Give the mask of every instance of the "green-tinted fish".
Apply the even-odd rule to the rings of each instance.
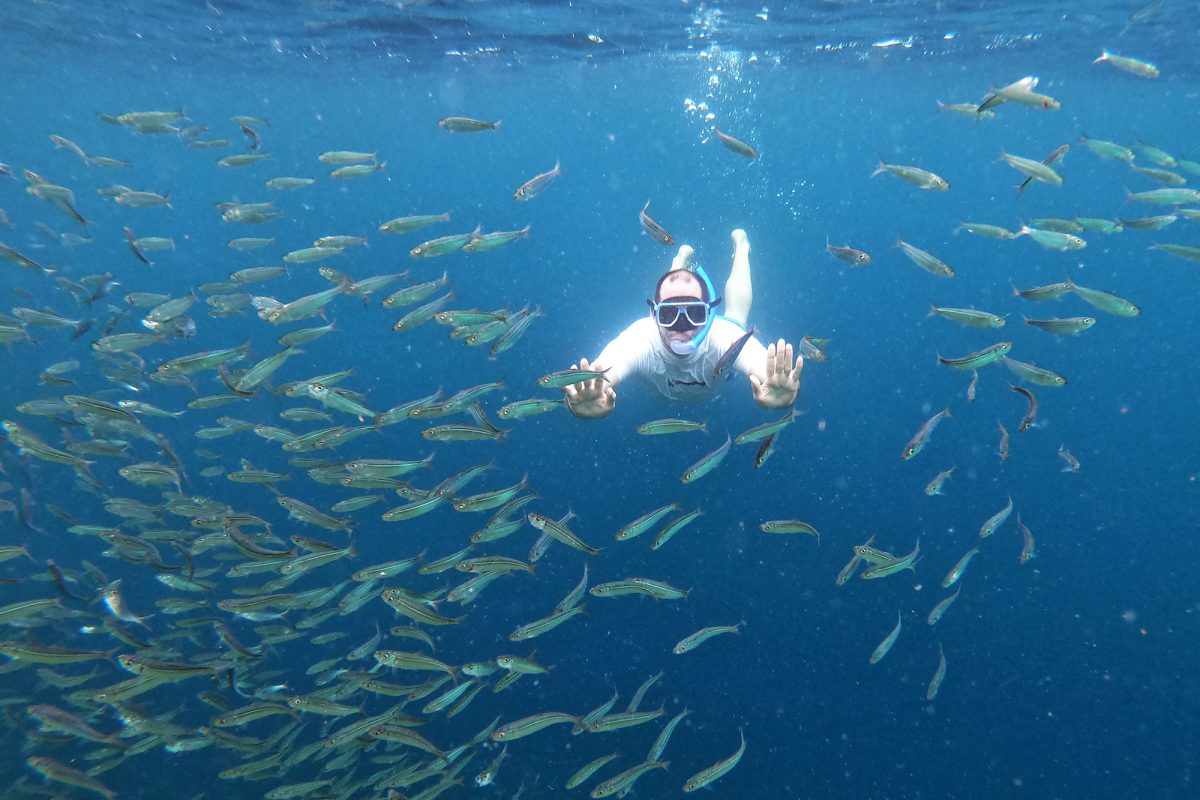
[[[759,425],[740,434],[735,439],[735,444],[741,445],[752,442],[771,439],[780,431],[794,422],[796,413],[793,407],[784,417],[777,420]]]
[[[275,238],[249,237],[241,237],[232,239],[227,242],[228,247],[235,250],[244,251],[258,249],[269,246],[275,242]]]
[[[1085,133],[1081,135],[1080,143],[1087,147],[1101,157],[1127,162],[1132,162],[1135,156],[1131,149],[1109,141],[1089,138]]]
[[[1127,192],[1126,197],[1128,201],[1177,206],[1200,202],[1200,191],[1188,188],[1160,188],[1152,190],[1134,193]]]
[[[651,511],[622,527],[615,535],[616,541],[623,541],[636,537],[649,530],[667,515],[681,510],[679,505],[674,502]]]
[[[1061,444],[1058,450],[1058,455],[1065,465],[1061,471],[1064,472],[1078,472],[1081,467],[1080,461]]]
[[[218,160],[217,164],[222,167],[233,168],[248,166],[270,158],[270,154],[249,153],[237,154],[224,157]]]
[[[537,384],[543,388],[562,388],[602,377],[608,372],[609,368],[602,370],[584,370],[574,368],[550,373],[538,378]]]
[[[722,144],[731,151],[737,154],[750,159],[755,159],[760,155],[757,150],[746,143],[734,137],[724,133],[718,129],[714,127],[714,133]]]
[[[717,382],[733,367],[748,341],[755,335],[757,329],[753,328],[741,334],[729,348],[722,352],[718,360],[711,371],[709,380],[713,383]]]
[[[1024,564],[1034,557],[1034,551],[1035,547],[1034,538],[1031,531],[1021,520],[1018,514],[1017,522],[1019,529],[1023,536],[1023,546],[1019,558],[1019,563]]]
[[[1035,384],[1052,387],[1058,387],[1065,386],[1068,382],[1066,378],[1051,371],[1038,367],[1034,364],[1018,361],[1005,356],[1003,360],[1006,366],[1015,374],[1021,378]]]
[[[438,238],[418,244],[410,250],[409,255],[414,258],[429,258],[441,256],[461,250],[470,242],[480,234],[481,228],[477,227],[476,229],[468,233],[455,234]]]
[[[962,576],[971,560],[979,553],[979,547],[974,547],[962,556],[946,576],[942,583],[942,588],[948,588],[956,583]]]
[[[685,527],[690,524],[703,515],[702,509],[697,508],[696,510],[689,512],[683,516],[671,522],[660,531],[655,538],[651,546],[652,551],[660,548],[664,545],[680,531]]]
[[[1129,219],[1121,219],[1120,222],[1125,228],[1136,230],[1160,230],[1176,222],[1179,217],[1175,214],[1168,214],[1141,218]]]
[[[873,652],[870,658],[870,664],[876,664],[886,656],[895,643],[901,631],[902,623],[899,611],[897,617],[897,624],[893,630],[880,642]]]
[[[530,225],[526,225],[523,229],[511,231],[499,231],[483,234],[479,234],[470,239],[463,247],[464,252],[479,253],[495,251],[513,243],[517,240],[523,238],[529,239]]]
[[[1022,225],[1016,236],[1027,235],[1038,244],[1048,249],[1063,251],[1084,249],[1087,245],[1086,241],[1074,234],[1038,229]]]
[[[467,133],[485,131],[498,131],[501,121],[497,120],[493,122],[461,116],[452,116],[439,120],[438,124],[442,129],[450,132]]]
[[[697,422],[680,419],[660,419],[644,423],[637,428],[637,433],[648,436],[662,435],[698,431],[708,433],[707,422]]]
[[[927,496],[942,495],[944,485],[951,476],[955,469],[953,467],[937,474],[927,485],[924,491]]]
[[[987,312],[970,309],[939,307],[931,302],[929,316],[937,315],[969,327],[993,329],[1003,327],[1006,323],[1006,319],[1002,316]]]
[[[315,179],[306,177],[301,177],[282,176],[267,180],[265,185],[269,188],[275,190],[292,190],[309,186],[315,183]]]
[[[914,246],[897,238],[895,246],[900,248],[913,263],[930,273],[939,277],[948,278],[953,278],[955,274],[954,270],[947,264],[923,249]]]
[[[444,274],[438,279],[406,287],[391,294],[382,301],[381,305],[385,308],[392,308],[414,304],[425,300],[437,293],[442,288],[449,284],[448,272]],[[440,321],[441,315],[448,312],[440,312],[434,316]]]
[[[313,246],[292,251],[283,256],[283,261],[292,264],[301,264],[310,263],[343,254],[344,248],[324,246]]]
[[[961,586],[955,594],[948,596],[939,602],[930,612],[927,618],[927,624],[931,626],[937,623],[948,609],[957,599],[961,591]],[[975,548],[976,553],[979,548]]]
[[[1053,164],[1061,160],[1070,149],[1070,144],[1063,144],[1058,147],[1043,159],[1041,163],[1044,167],[1048,168]],[[1030,175],[1017,187],[1019,191],[1023,191],[1027,187],[1029,183],[1035,179],[1033,175]]]
[[[820,533],[811,525],[800,520],[772,520],[761,523],[760,527],[762,531],[767,533],[784,534],[804,534],[816,538],[819,544],[820,538]]]
[[[31,756],[26,759],[28,766],[50,780],[93,792],[111,800],[117,797],[117,793],[110,789],[88,774],[68,766],[51,758],[43,756]]]
[[[1159,68],[1150,63],[1134,58],[1116,55],[1105,49],[1092,63],[1107,62],[1128,73],[1145,78],[1157,78],[1160,74]]]
[[[1013,502],[1010,496],[1006,507],[1002,509],[987,520],[981,527],[979,533],[980,538],[986,538],[992,535],[1009,517],[1012,513],[1013,509]]]
[[[1078,221],[1067,219],[1051,217],[1034,218],[1030,223],[1036,228],[1063,233],[1076,233],[1081,232],[1085,229]]]
[[[439,614],[433,610],[432,604],[428,603],[417,597],[397,588],[387,588],[380,595],[381,599],[396,611],[419,623],[434,625],[449,625],[458,624],[463,617],[452,618]]]
[[[578,724],[579,717],[562,712],[544,712],[529,716],[501,726],[491,733],[490,738],[494,741],[510,741],[528,736],[556,724]]]
[[[958,229],[967,231],[969,233],[992,239],[1000,240],[1015,239],[1017,234],[1005,228],[994,225],[981,223],[961,222]]]
[[[871,256],[866,252],[847,246],[835,246],[830,243],[827,236],[827,243],[826,248],[829,253],[838,259],[853,266],[860,267],[870,264],[872,260]]]
[[[1069,280],[1063,282],[1030,288],[1023,290],[1013,286],[1013,294],[1034,302],[1054,300],[1072,291],[1074,284]]]
[[[588,763],[575,772],[565,783],[565,789],[573,789],[585,782],[600,769],[620,755],[615,752],[608,755],[599,757]]]
[[[589,555],[596,555],[598,550],[586,544],[564,524],[556,521],[544,515],[536,513],[529,513],[526,518],[534,528],[547,534],[557,541]]]
[[[539,174],[522,184],[514,193],[513,198],[519,201],[527,201],[540,194],[562,173],[560,162],[557,159],[554,166],[550,171]]]
[[[1014,155],[1001,151],[1000,158],[1027,177],[1033,180],[1052,185],[1061,186],[1063,182],[1062,177],[1051,167],[1039,161]]]
[[[746,742],[741,729],[739,727],[740,746],[734,754],[696,773],[685,782],[682,788],[685,793],[689,793],[709,785],[725,775],[739,763],[745,751]]]
[[[557,611],[546,617],[518,627],[507,637],[513,641],[519,641],[536,637],[546,633],[585,611],[582,605]]]
[[[963,357],[955,358],[946,358],[939,355],[938,359],[939,363],[961,370],[976,370],[1007,356],[1005,355],[1012,350],[1012,342],[1000,342],[976,352]]]
[[[372,162],[376,160],[376,153],[371,153],[352,151],[326,151],[318,156],[318,160],[326,164],[335,166],[346,165],[368,162]]]
[[[938,175],[923,169],[913,166],[907,166],[888,164],[880,156],[878,165],[871,174],[871,178],[886,172],[902,179],[922,189],[944,191],[950,189],[950,184]]]
[[[673,648],[672,652],[677,655],[688,653],[715,636],[726,634],[736,634],[740,632],[741,623],[730,626],[716,626],[706,627],[680,640]]]
[[[1080,226],[1085,231],[1109,234],[1119,233],[1124,230],[1123,224],[1115,220],[1077,216],[1075,220]]]
[[[286,509],[291,517],[326,529],[348,531],[352,528],[352,523],[348,520],[333,517],[298,499],[279,495],[276,499],[279,505]]]
[[[644,231],[653,239],[665,245],[671,246],[675,244],[675,239],[665,228],[647,214],[650,203],[649,199],[639,214],[639,221]]]
[[[353,164],[337,168],[330,172],[330,177],[336,180],[344,180],[361,178],[385,169],[387,165],[386,161],[375,164]]]
[[[684,472],[679,479],[685,484],[694,482],[708,474],[722,462],[730,450],[732,443],[732,437],[727,434],[727,439],[724,444],[704,456]]]
[[[1036,319],[1024,318],[1025,324],[1054,334],[1063,335],[1075,334],[1091,328],[1096,322],[1094,317],[1082,317]]]
[[[433,215],[416,215],[396,218],[385,222],[378,226],[378,230],[383,233],[398,234],[414,231],[439,222],[446,222],[450,220],[450,212]]]
[[[901,456],[902,460],[908,460],[914,457],[924,448],[933,432],[942,420],[951,416],[949,408],[946,408],[934,415],[923,424],[905,447]]]
[[[996,117],[996,112],[988,109],[979,112],[979,106],[974,103],[943,103],[937,100],[938,112],[947,112],[978,121],[988,119],[992,119]]]
[[[1151,244],[1151,249],[1157,249],[1169,253],[1178,257],[1194,261],[1200,261],[1200,247],[1176,244],[1162,243]]]
[[[630,790],[636,781],[643,775],[656,769],[666,769],[668,766],[667,762],[647,761],[630,768],[615,776],[597,785],[590,793],[591,798],[602,798],[614,795],[623,795]]]
[[[947,665],[943,650],[939,642],[939,663],[928,685],[926,696],[927,701],[932,702],[938,694],[945,677]]]
[[[531,398],[506,404],[496,412],[496,416],[501,419],[522,419],[554,411],[565,407],[565,400],[561,398],[550,400],[542,398]]]
[[[876,563],[861,574],[860,578],[866,580],[878,579],[892,575],[904,570],[915,571],[915,566],[920,553],[920,542],[918,538],[913,550],[908,554]],[[862,554],[865,560],[874,560],[868,557],[874,554],[864,548]]]

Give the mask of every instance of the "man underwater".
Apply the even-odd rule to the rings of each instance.
[[[564,387],[568,409],[579,419],[603,418],[615,410],[615,386],[629,376],[641,377],[667,400],[691,403],[706,402],[719,392],[724,379],[711,379],[719,358],[745,334],[753,296],[749,260],[750,247],[745,230],[737,229],[730,234],[736,248],[723,297],[714,297],[714,287],[703,269],[689,267],[693,249],[683,244],[668,271],[658,282],[649,316],[639,319],[608,344],[593,362],[581,357],[578,369],[607,370],[603,377]],[[794,347],[782,339],[766,347],[750,336],[731,369],[749,376],[754,400],[765,409],[784,409],[796,403],[804,357],[796,356],[793,368]],[[714,309],[724,301],[726,314],[717,316]]]

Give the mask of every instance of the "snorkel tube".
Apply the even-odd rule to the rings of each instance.
[[[687,341],[671,340],[668,345],[674,354],[681,356],[687,356],[696,352],[707,336],[715,318],[714,308],[721,303],[722,298],[716,296],[714,287],[703,267],[698,265],[691,270],[701,282],[704,295],[703,299],[710,306],[705,323],[691,340]]]

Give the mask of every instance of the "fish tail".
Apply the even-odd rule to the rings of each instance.
[[[878,155],[878,163],[871,175],[872,178],[886,171],[887,164],[882,157],[882,155]]]

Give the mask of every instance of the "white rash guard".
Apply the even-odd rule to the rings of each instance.
[[[675,355],[663,344],[655,320],[647,315],[636,321],[611,342],[591,364],[596,369],[611,368],[605,378],[614,385],[632,376],[643,379],[661,396],[674,402],[701,403],[710,400],[721,390],[726,378],[720,378],[714,385],[710,376],[721,355],[746,332],[739,325],[723,317],[716,317],[706,337],[696,352],[684,357]],[[746,375],[754,375],[765,381],[766,347],[754,337],[748,340],[734,365],[734,371]]]

